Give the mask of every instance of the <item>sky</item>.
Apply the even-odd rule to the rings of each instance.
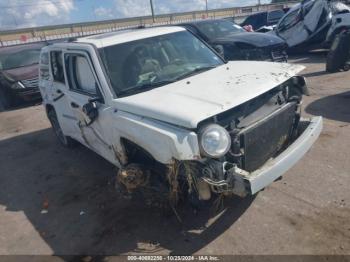
[[[59,24],[74,23],[122,18],[151,15],[150,0],[0,0],[0,31],[3,30]],[[155,14],[160,14],[201,10],[205,10],[206,0],[153,0]],[[253,5],[257,4],[258,0],[208,0],[208,9]],[[261,0],[262,3],[271,2],[268,0]]]

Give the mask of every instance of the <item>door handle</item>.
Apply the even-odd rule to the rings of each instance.
[[[74,102],[70,102],[72,103],[70,104],[72,108],[79,108],[79,105]]]
[[[58,95],[57,97],[53,98],[54,103],[55,102],[62,98],[64,95],[64,93],[59,89],[57,89],[56,92]]]

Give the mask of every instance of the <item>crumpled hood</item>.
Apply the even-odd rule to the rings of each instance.
[[[17,81],[35,78],[36,77],[38,77],[39,64],[35,64],[33,65],[22,67],[12,69],[4,70],[2,72],[6,79],[7,78],[10,82],[14,81]]]
[[[204,120],[235,107],[252,99],[268,91],[281,84],[304,69],[304,66],[281,63],[259,62],[249,61],[234,61],[205,72],[171,84],[145,92],[126,97],[115,99],[114,104],[117,109],[138,115],[155,119],[188,128],[196,128],[199,123]]]
[[[285,41],[279,37],[275,35],[267,34],[263,33],[247,32],[242,32],[244,33],[240,33],[229,35],[227,37],[215,39],[216,40],[212,42],[215,44],[233,43],[234,42],[246,43],[257,47],[265,47],[277,45],[285,43]]]

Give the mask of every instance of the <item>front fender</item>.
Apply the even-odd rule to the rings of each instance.
[[[195,132],[168,124],[160,121],[142,117],[122,111],[118,111],[114,116],[117,124],[114,128],[113,134],[116,148],[122,148],[121,139],[125,138],[141,147],[154,157],[154,159],[164,164],[172,164],[173,159],[182,160],[194,160],[200,158],[199,148],[197,135]],[[121,158],[125,158],[125,153],[123,149],[119,153]]]
[[[344,14],[339,14],[333,17],[332,25],[330,29],[327,34],[326,41],[326,43],[330,43],[331,44],[335,37],[338,32],[339,34],[342,29],[350,29],[350,13],[346,13]],[[337,19],[340,19],[340,22],[337,22]]]

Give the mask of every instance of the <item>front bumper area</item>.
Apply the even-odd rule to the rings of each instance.
[[[280,177],[287,171],[297,163],[308,151],[317,139],[322,131],[323,125],[323,121],[322,117],[313,117],[309,122],[308,126],[300,136],[285,150],[275,158],[269,161],[261,168],[253,172],[244,178],[248,183],[248,193],[254,194],[261,190],[273,182]],[[304,118],[302,121],[306,121]]]
[[[322,117],[314,117],[310,119],[301,119],[300,135],[283,151],[274,158],[272,158],[266,162],[263,166],[256,170],[251,172],[238,168],[237,165],[228,163],[222,163],[222,167],[225,179],[208,179],[209,175],[201,178],[211,186],[211,190],[216,193],[232,193],[243,197],[249,194],[255,194],[272,183],[297,163],[307,152],[318,138],[323,128],[323,121]]]
[[[41,99],[41,95],[39,89],[37,88],[29,89],[25,88],[27,89],[19,90],[13,90],[12,92],[14,96],[19,98],[22,100],[27,102],[32,101],[36,101]]]

